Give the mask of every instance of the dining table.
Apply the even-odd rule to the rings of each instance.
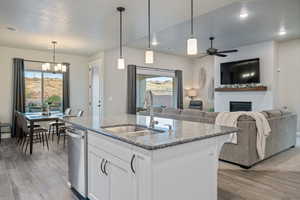
[[[53,121],[57,122],[61,119],[67,116],[60,112],[52,112],[48,114],[44,114],[41,112],[37,112],[33,113],[25,112],[26,113],[22,113],[25,117],[29,123],[30,135],[29,133],[30,145],[30,155],[32,154],[33,150],[33,135],[35,123],[40,122]],[[58,123],[56,123],[56,130],[58,134],[59,127]]]

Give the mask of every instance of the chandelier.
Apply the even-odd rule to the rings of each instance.
[[[50,64],[50,62],[46,63],[43,63],[42,66],[42,71],[54,71],[56,73],[63,73],[67,71],[67,66],[64,64],[60,63],[56,63],[55,59],[56,57],[55,58],[56,50],[56,46],[57,42],[56,41],[52,41],[53,47],[53,60]]]

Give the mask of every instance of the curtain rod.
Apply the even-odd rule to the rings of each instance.
[[[48,63],[53,64],[57,64],[57,61],[56,63],[49,61],[44,61],[32,60],[24,59],[24,61],[29,62],[42,63]],[[69,64],[70,63],[62,62],[63,63]]]
[[[136,66],[136,68],[148,70],[155,71],[164,71],[171,72],[175,72],[175,70],[165,69],[158,68],[144,67],[140,66]]]

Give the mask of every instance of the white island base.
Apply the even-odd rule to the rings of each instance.
[[[225,135],[208,138],[155,150],[146,150],[97,133],[89,132],[88,137],[88,197],[92,200],[217,200],[217,183],[218,161],[219,154],[224,143],[229,140],[229,135]]]

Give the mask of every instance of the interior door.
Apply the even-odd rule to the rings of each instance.
[[[101,60],[97,60],[95,61],[90,63],[89,68],[89,80],[89,106],[90,114],[92,114],[94,121],[94,123],[98,123],[99,125],[99,121],[102,117],[103,113],[103,69],[102,62]]]

